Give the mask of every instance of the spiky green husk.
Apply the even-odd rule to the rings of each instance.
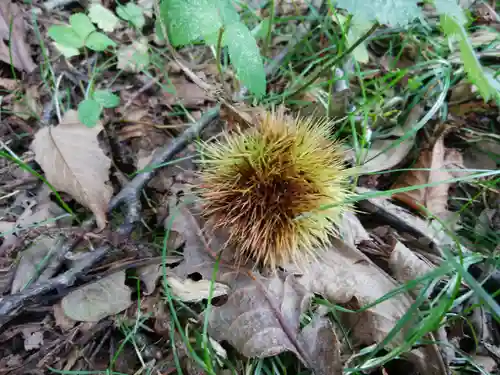
[[[350,173],[343,166],[343,155],[339,144],[329,140],[330,128],[328,122],[315,119],[293,118],[274,112],[264,114],[261,122],[256,127],[231,133],[224,133],[221,139],[215,142],[202,144],[201,196],[203,200],[205,215],[212,220],[215,228],[223,228],[227,230],[230,242],[235,248],[239,260],[253,259],[261,264],[273,268],[291,262],[299,264],[312,256],[328,242],[329,236],[335,233],[336,226],[342,218],[342,213],[347,207],[345,201],[349,194],[346,187]]]

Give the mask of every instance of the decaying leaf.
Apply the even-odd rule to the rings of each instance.
[[[34,71],[37,67],[33,61],[30,48],[26,40],[26,32],[22,12],[18,5],[9,0],[4,0],[0,2],[0,60],[8,64],[12,64],[18,69],[30,73]],[[3,40],[10,41],[8,46]]]
[[[419,158],[414,166],[414,169],[431,169],[429,170],[413,170],[403,173],[396,181],[392,187],[394,189],[410,186],[431,184],[442,182],[441,184],[411,191],[393,194],[393,198],[402,201],[414,209],[424,212],[422,205],[426,208],[434,215],[445,219],[448,213],[447,207],[448,193],[450,183],[444,182],[457,176],[458,172],[450,172],[449,169],[458,169],[463,167],[463,162],[461,154],[457,151],[452,149],[446,149],[443,142],[444,138],[440,136],[431,150],[423,150]]]
[[[402,162],[414,145],[415,139],[414,135],[407,138],[407,139],[399,141],[398,139],[385,139],[381,138],[377,139],[370,145],[368,149],[361,151],[361,165],[358,166],[360,174],[377,172],[390,169]],[[406,133],[410,132],[415,124],[420,118],[423,111],[422,106],[416,105],[410,112],[405,122],[402,127],[396,127],[389,135],[393,137],[398,137],[402,138]],[[345,155],[352,160],[356,160],[351,151]]]
[[[203,104],[207,101],[212,101],[212,100],[208,93],[199,86],[197,84],[189,82],[185,79],[176,79],[172,81],[172,92],[164,92],[164,98],[163,102],[169,106],[181,103],[188,108],[196,107],[196,108]]]
[[[40,102],[40,95],[38,91],[38,86],[32,86],[27,88],[24,96],[20,100],[15,102],[13,106],[13,112],[19,117],[25,120],[35,117],[35,118],[39,118],[42,113],[43,108]]]
[[[93,322],[97,322],[106,317],[112,315],[117,314],[129,307],[132,303],[130,290],[125,284],[125,279],[126,275],[125,271],[119,271],[108,276],[98,281],[75,290],[64,297],[61,303],[64,313],[70,318],[77,321]]]
[[[174,295],[184,302],[194,302],[209,298],[210,293],[212,293],[212,297],[216,297],[226,295],[229,291],[229,286],[219,283],[213,283],[209,280],[194,281],[190,279],[182,280],[174,276],[168,276],[167,279],[168,284]]]
[[[354,247],[362,241],[369,241],[370,237],[368,233],[354,212],[346,212],[342,218],[342,222],[339,228],[340,235],[344,242]]]
[[[157,282],[163,273],[163,269],[162,264],[152,264],[137,268],[137,275],[144,284],[145,286],[145,290],[141,292],[146,296],[152,294],[156,287]],[[172,264],[180,262],[184,258],[176,256],[169,256],[162,260],[167,264]]]
[[[298,281],[311,293],[317,293],[328,299],[330,302],[363,306],[375,301],[396,288],[398,284],[369,260],[366,256],[356,249],[343,243],[339,240],[333,240],[331,249],[321,255],[317,261],[305,267],[305,271]],[[360,314],[344,314],[357,342],[369,345],[380,342],[408,310],[412,302],[410,297],[404,294],[399,294],[375,306]],[[393,347],[403,340],[401,333],[388,346]]]
[[[61,305],[61,302],[60,302],[53,305],[53,313],[56,325],[62,329],[60,330],[67,331],[74,327],[77,322],[74,320],[65,315],[64,311]]]
[[[68,193],[80,203],[90,209],[95,214],[98,228],[103,229],[106,225],[106,213],[109,201],[112,195],[112,187],[107,185],[109,169],[112,161],[107,157],[99,146],[97,136],[102,129],[100,124],[90,129],[79,122],[77,111],[71,110],[64,115],[60,125],[41,128],[35,135],[32,147],[35,153],[35,159],[44,170],[47,180],[58,190]]]
[[[209,334],[218,341],[226,340],[245,356],[261,358],[276,355],[284,351],[292,351],[307,364],[307,355],[298,342],[297,336],[299,331],[299,317],[309,305],[310,294],[291,276],[287,276],[284,280],[276,276],[269,279],[261,278],[257,281],[249,282],[247,286],[233,291],[224,305],[212,308],[209,318]]]
[[[150,61],[148,51],[148,47],[147,40],[143,39],[134,41],[131,45],[124,45],[120,47],[117,53],[118,63],[117,65],[118,69],[123,70],[127,72],[138,72],[146,68]]]
[[[329,318],[321,316],[315,316],[309,324],[302,329],[299,336],[300,341],[306,349],[313,363],[314,375],[343,375],[342,362],[340,348],[341,344],[333,328],[332,322]]]
[[[420,257],[399,241],[396,240],[393,248],[389,256],[388,264],[395,278],[402,283],[404,283],[422,276],[431,271],[434,267],[430,262]]]
[[[36,240],[26,249],[21,252],[21,258],[17,267],[11,289],[11,293],[13,294],[23,290],[30,282],[33,282],[41,265],[48,260],[48,256],[58,240],[56,238],[45,236],[41,236]]]

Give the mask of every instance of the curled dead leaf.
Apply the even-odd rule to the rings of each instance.
[[[456,169],[463,168],[463,160],[461,155],[458,151],[451,149],[446,149],[444,145],[444,137],[439,137],[431,150],[423,150],[414,166],[414,169],[421,169],[408,171],[402,174],[393,185],[391,189],[396,189],[411,186],[433,184],[443,182],[435,186],[431,186],[415,190],[393,194],[393,198],[403,202],[412,208],[422,212],[426,213],[422,206],[426,208],[434,215],[441,218],[446,218],[448,215],[447,205],[448,197],[448,191],[451,184],[445,181],[457,176],[456,172],[451,172],[450,169]]]

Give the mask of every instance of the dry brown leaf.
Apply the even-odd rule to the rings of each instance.
[[[88,128],[79,122],[77,112],[70,109],[64,116],[60,124],[56,127],[52,126],[42,128],[36,133],[32,146],[35,153],[35,159],[44,171],[47,179],[57,190],[63,191],[73,196],[77,201],[91,210],[96,217],[98,228],[103,229],[106,225],[106,214],[109,201],[112,195],[112,188],[108,184],[108,172],[112,161],[107,157],[99,146],[97,136],[102,129],[100,124],[92,128]]]
[[[13,91],[14,90],[18,87],[19,83],[14,79],[4,78],[0,78],[0,87],[1,87],[9,91]]]
[[[318,260],[304,267],[304,274],[299,278],[299,282],[311,293],[318,293],[334,303],[344,304],[356,302],[360,307],[375,301],[396,288],[398,284],[384,272],[370,261],[366,256],[355,248],[349,246],[338,240],[333,240],[331,249],[321,254]],[[411,305],[411,298],[405,294],[400,294],[381,303],[360,314],[346,314],[346,318],[351,320],[354,337],[360,342],[369,345],[384,339],[386,335],[406,312]],[[401,342],[403,336],[399,335],[389,345],[393,347]]]
[[[56,325],[62,329],[60,330],[67,331],[74,327],[77,322],[64,314],[64,311],[61,305],[61,302],[60,302],[53,305],[53,313]]]
[[[172,80],[172,84],[174,92],[164,92],[163,96],[164,100],[162,100],[163,103],[169,106],[181,103],[188,108],[198,107],[208,101],[211,101],[211,99],[207,92],[201,88],[196,84],[189,82],[185,79],[176,79]]]
[[[129,307],[132,303],[130,289],[125,285],[126,271],[118,271],[97,281],[82,287],[71,292],[62,299],[61,304],[63,310],[66,316],[76,321],[93,322],[97,322],[106,317],[112,315],[119,313]]]
[[[309,362],[298,341],[300,316],[309,305],[310,295],[292,276],[287,276],[283,281],[279,276],[268,279],[261,278],[257,281],[249,282],[247,286],[233,291],[225,304],[219,307],[213,307],[209,317],[209,334],[217,341],[226,340],[241,353],[248,357],[262,358],[279,354],[285,351],[293,352],[306,363]]]
[[[395,245],[390,254],[388,262],[392,272],[395,278],[402,283],[415,279],[422,276],[431,271],[434,267],[431,263],[423,259],[409,249],[401,242],[396,240]]]
[[[364,163],[357,167],[360,174],[372,173],[390,169],[399,164],[408,154],[414,145],[415,137],[413,136],[400,142],[394,147],[391,146],[399,141],[398,140],[388,139],[376,139],[367,150],[364,150],[361,156]],[[422,107],[417,105],[410,112],[405,122],[402,127],[396,128],[388,135],[401,137],[411,130],[414,125],[420,118],[423,111]],[[355,160],[355,156],[352,151],[346,154],[350,160]],[[390,149],[386,150],[389,146]]]
[[[339,227],[339,230],[341,237],[345,243],[355,247],[358,244],[363,241],[370,241],[370,236],[354,212],[346,212],[342,218],[342,222]]]
[[[315,316],[309,324],[303,328],[299,336],[299,339],[307,350],[309,355],[313,362],[314,375],[343,375],[342,362],[340,349],[341,345],[333,327],[331,320],[325,317],[319,316]]]
[[[183,280],[174,276],[168,276],[167,279],[169,286],[173,294],[181,300],[185,302],[194,302],[209,298],[211,292],[213,298],[220,296],[225,295],[229,292],[229,287],[221,283],[214,283],[210,280],[203,280],[195,281],[188,279]]]
[[[434,145],[432,150],[423,150],[419,158],[414,166],[415,169],[431,169],[430,171],[424,170],[414,170],[403,173],[396,181],[391,188],[396,189],[411,186],[430,184],[448,180],[456,176],[446,169],[455,169],[463,167],[463,162],[461,154],[457,151],[452,149],[446,150],[444,144],[444,137],[440,136]],[[446,218],[448,214],[447,206],[448,194],[450,183],[441,183],[441,184],[416,190],[394,194],[392,197],[405,203],[411,207],[424,213],[422,206],[426,207],[433,215],[442,218]]]
[[[21,252],[21,258],[17,267],[11,289],[11,295],[21,291],[31,282],[35,281],[39,267],[40,267],[57,242],[57,238],[54,238],[46,236],[40,236],[26,249]]]
[[[18,5],[9,0],[4,0],[0,2],[0,59],[6,63],[11,65],[11,59],[13,65],[18,69],[30,73],[36,69],[36,65],[33,61],[30,48],[26,41],[26,31],[22,13]],[[10,48],[3,40],[11,41]]]
[[[44,342],[43,333],[44,332],[40,331],[41,327],[30,327],[22,329],[22,333],[24,340],[24,347],[26,351],[28,351],[40,348]]]
[[[30,86],[26,91],[24,95],[21,100],[14,102],[13,108],[13,112],[19,117],[25,120],[35,117],[36,118],[41,116],[43,108],[40,102],[40,95],[38,91],[38,86]]]

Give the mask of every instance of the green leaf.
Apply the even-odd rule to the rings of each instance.
[[[161,16],[166,26],[172,44],[176,46],[186,45],[201,38],[207,38],[213,43],[213,35],[216,35],[222,26],[239,21],[239,15],[228,0],[163,0],[160,6],[160,10]]]
[[[65,47],[80,48],[84,46],[84,39],[79,36],[70,26],[58,25],[51,25],[48,30],[48,35],[57,43]]]
[[[472,45],[467,35],[465,28],[458,22],[456,18],[452,16],[442,15],[440,19],[442,27],[448,37],[454,37],[458,42],[464,67],[470,81],[477,87],[479,92],[485,101],[492,99],[494,99],[500,104],[500,82],[491,74],[484,70],[480,62],[476,56]]]
[[[360,17],[369,21],[377,21],[381,24],[393,26],[407,26],[409,23],[417,18],[422,17],[422,13],[417,4],[419,0],[373,0],[369,1],[365,0],[337,0],[335,5],[346,10],[351,14]]]
[[[117,107],[120,103],[120,97],[107,90],[96,90],[93,95],[93,99],[99,103],[99,104],[105,108],[113,108]]]
[[[75,33],[85,40],[92,32],[96,30],[95,26],[92,23],[89,17],[82,13],[76,13],[70,17],[70,23],[72,28]]]
[[[258,47],[256,41],[247,27],[243,23],[237,22],[226,27],[223,36],[223,43],[227,46],[232,65],[235,67],[238,77],[245,86],[258,97],[264,96],[266,89],[266,79],[263,61]]]
[[[78,107],[78,118],[81,123],[88,127],[93,127],[97,124],[99,120],[101,115],[102,109],[101,105],[95,100],[91,99],[86,99],[81,101]]]
[[[55,42],[55,47],[67,58],[69,58],[80,55],[80,53],[79,49],[71,47],[67,47]]]
[[[89,16],[92,21],[97,24],[99,28],[106,32],[112,32],[118,25],[120,21],[115,15],[114,13],[100,4],[94,2],[89,8]]]
[[[116,45],[117,44],[106,35],[100,32],[96,31],[89,35],[85,43],[86,47],[87,47],[92,50],[97,51],[103,51],[107,49],[109,47],[115,47]]]
[[[125,6],[121,6],[117,7],[116,11],[119,17],[120,17],[124,20],[129,22],[137,28],[142,29],[145,24],[145,19],[142,8],[131,2],[128,2]]]

